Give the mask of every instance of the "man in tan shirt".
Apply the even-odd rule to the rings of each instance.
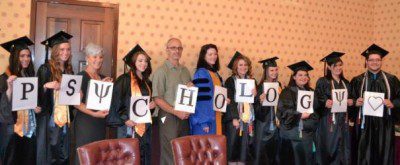
[[[177,88],[178,84],[186,84],[191,81],[191,77],[189,71],[186,67],[179,63],[182,53],[183,49],[182,44],[180,40],[176,38],[172,38],[168,40],[166,45],[167,59],[162,66],[161,66],[155,71],[153,76],[152,83],[153,95],[155,102],[160,109],[158,114],[159,122],[159,134],[161,153],[160,164],[163,165],[169,164],[173,164],[173,156],[170,141],[175,138],[185,136],[189,134],[189,127],[188,120],[189,114],[181,111],[176,111],[173,106],[175,101],[176,93]]]

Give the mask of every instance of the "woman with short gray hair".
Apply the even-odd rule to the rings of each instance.
[[[77,108],[74,125],[75,130],[76,148],[95,141],[104,140],[106,137],[106,124],[104,118],[108,115],[108,111],[97,111],[86,108],[87,90],[90,79],[112,82],[112,79],[101,74],[100,73],[101,68],[103,63],[103,48],[100,46],[89,42],[85,48],[84,53],[85,51],[87,65],[86,69],[77,75],[82,75],[81,98],[81,104],[73,107]],[[75,164],[79,164],[79,159],[76,153],[75,160]]]

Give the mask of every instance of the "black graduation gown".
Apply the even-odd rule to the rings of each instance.
[[[400,83],[397,77],[382,71],[375,75],[368,71],[368,84],[367,91],[385,93],[385,98],[388,99],[388,91],[386,87],[384,78],[382,73],[385,73],[389,84],[390,85],[391,95],[390,99],[394,105],[394,107],[391,111],[391,116],[385,106],[383,117],[379,117],[365,116],[365,120],[364,129],[361,129],[361,122],[356,122],[355,129],[356,142],[358,140],[358,144],[357,164],[378,164],[389,165],[394,164],[395,155],[395,132],[394,125],[395,119],[399,117],[400,99]],[[361,75],[354,77],[351,83],[352,89],[352,93],[354,97],[354,103],[360,97],[362,97],[360,92],[364,76],[362,73]],[[357,115],[361,108],[356,108]],[[365,92],[365,86],[363,90]],[[352,116],[356,118],[356,115]]]
[[[321,77],[317,82],[315,93],[315,95],[317,98],[320,106],[318,112],[320,112],[320,120],[316,134],[317,134],[317,141],[316,145],[317,153],[317,162],[322,165],[329,164],[338,164],[347,165],[351,164],[351,153],[350,136],[349,127],[347,119],[347,113],[331,113],[331,109],[329,109],[324,106],[328,99],[332,100],[332,85],[331,81],[325,77]],[[350,92],[351,88],[349,82],[346,80],[342,80],[338,83],[337,81],[332,81],[336,89],[345,89],[343,81],[348,91],[348,99],[352,99]],[[332,122],[334,114],[335,123]],[[352,110],[348,108],[348,112]]]
[[[37,127],[36,131],[37,135],[37,164],[69,164],[70,146],[69,129],[67,125],[60,128],[57,125],[53,126],[49,126],[50,121],[53,114],[54,103],[53,94],[53,89],[48,89],[44,90],[43,85],[48,82],[52,82],[51,77],[50,64],[47,63],[40,66],[37,73],[38,79],[38,106],[42,108],[41,112],[36,115]],[[73,106],[69,106],[71,122],[73,119],[72,110]]]
[[[127,128],[125,124],[125,121],[129,120],[129,110],[131,94],[131,82],[130,71],[118,77],[114,84],[113,91],[112,101],[110,110],[109,114],[106,119],[107,125],[114,127],[118,127],[117,132],[119,138],[132,138],[127,133]],[[150,165],[151,163],[151,124],[147,122],[146,127],[146,131],[142,137],[135,133],[134,137],[139,139],[140,147],[141,165]],[[144,81],[139,82],[139,86],[142,96],[149,96],[149,92],[144,82]],[[151,89],[152,85],[150,81],[146,79],[146,82]]]
[[[222,119],[224,129],[224,133],[227,139],[227,151],[228,161],[233,162],[247,162],[252,160],[250,153],[250,146],[251,140],[248,128],[248,124],[244,123],[243,126],[242,136],[239,136],[240,129],[237,129],[233,126],[232,121],[234,119],[240,119],[237,106],[239,105],[235,100],[235,78],[232,76],[225,81],[225,88],[227,88],[227,93],[228,97],[231,101],[227,106],[226,113],[223,114]]]
[[[280,122],[280,134],[281,138],[280,151],[279,155],[280,157],[280,164],[286,165],[287,164],[294,164],[298,165],[311,164],[315,164],[315,153],[314,151],[315,133],[318,125],[319,117],[317,110],[318,110],[318,103],[315,96],[314,99],[314,106],[313,104],[314,111],[309,118],[303,120],[303,125],[302,136],[300,139],[299,132],[299,123],[301,119],[301,113],[297,112],[296,108],[297,106],[297,101],[298,87],[294,86],[287,87],[281,92],[278,104],[278,111],[277,116]],[[312,89],[308,89],[309,92]]]
[[[12,165],[16,164],[21,165],[32,165],[36,164],[36,137],[35,132],[30,138],[26,137],[21,137],[15,133],[13,128],[16,123],[17,119],[17,112],[12,112],[12,102],[8,100],[7,96],[5,91],[6,91],[8,87],[0,85],[2,89],[6,89],[2,92],[0,103],[0,107],[2,111],[7,112],[7,116],[11,115],[8,121],[12,123],[9,123],[9,127],[12,127],[12,131],[11,138],[6,149],[5,158],[3,164]],[[3,74],[4,77],[0,78],[0,84],[7,84],[6,80],[9,78],[6,74]]]
[[[5,164],[4,159],[6,156],[6,150],[9,143],[12,137],[13,133],[13,126],[14,120],[11,111],[10,111],[6,108],[4,108],[5,104],[0,104],[0,153],[0,164]],[[7,81],[8,77],[6,73],[3,73],[0,77],[0,97],[3,97],[3,94],[6,92],[7,88]]]
[[[106,139],[106,124],[105,119],[99,118],[94,117],[86,114],[76,109],[76,114],[74,118],[74,133],[76,145],[74,151],[75,149],[75,152],[78,147],[97,141]],[[86,104],[88,86],[91,78],[90,77],[86,71],[81,72],[77,74],[82,76],[82,83],[81,87],[82,97],[81,102]],[[75,154],[75,164],[79,164],[79,159],[77,154]],[[105,78],[105,76],[101,75],[100,76],[101,79]]]
[[[256,121],[254,153],[254,160],[253,164],[257,165],[258,164],[268,165],[268,164],[272,165],[277,164],[278,157],[277,156],[279,144],[279,129],[276,124],[276,120],[275,107],[271,106],[262,106],[259,96],[264,92],[263,85],[264,84],[260,84],[257,89],[257,97],[256,95],[254,106]]]

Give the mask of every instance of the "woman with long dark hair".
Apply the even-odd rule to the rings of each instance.
[[[35,75],[32,59],[31,52],[28,46],[33,45],[33,42],[25,36],[2,44],[0,45],[9,52],[10,52],[9,65],[5,73],[1,75],[0,82],[1,89],[6,89],[6,91],[2,93],[0,105],[1,112],[1,116],[6,117],[5,120],[10,121],[9,123],[13,132],[11,139],[7,140],[8,138],[5,136],[0,137],[1,141],[6,143],[6,150],[4,160],[2,160],[2,164],[19,164],[23,165],[31,164],[35,164],[36,156],[36,126],[35,113],[41,112],[39,106],[34,109],[21,110],[12,112],[12,104],[13,82],[19,77],[34,77]]]
[[[302,61],[288,66],[293,72],[288,86],[284,89],[280,95],[278,103],[278,111],[277,116],[280,121],[280,129],[281,141],[279,157],[280,155],[280,164],[291,164],[302,165],[306,164],[315,165],[315,134],[318,124],[318,113],[316,112],[318,105],[316,98],[314,96],[314,105],[312,105],[315,113],[299,113],[297,110],[297,100],[299,90],[308,91],[314,91],[309,85],[310,78],[308,72],[313,69],[306,61]]]
[[[332,90],[339,89],[346,89],[348,94],[350,94],[350,85],[348,80],[343,77],[343,62],[340,57],[344,55],[344,53],[338,52],[333,52],[321,60],[327,64],[327,70],[325,76],[318,79],[315,92],[318,99],[319,105],[325,105],[320,107],[320,120],[317,135],[317,160],[319,164],[351,164],[351,152],[350,137],[347,112],[336,113],[335,109],[332,109],[333,99],[334,95],[332,94]],[[343,100],[347,102],[347,106],[353,106],[353,101],[350,95],[347,100]]]
[[[193,84],[200,89],[198,95],[197,102],[194,114],[190,115],[189,119],[191,135],[195,135],[214,134],[222,135],[222,116],[221,112],[214,111],[213,106],[214,86],[222,86],[222,79],[218,73],[219,67],[218,49],[216,45],[212,44],[206,44],[208,45],[203,45],[200,51],[198,60],[197,65],[197,69],[193,77]]]
[[[38,125],[37,132],[37,153],[38,155],[37,164],[69,164],[70,146],[69,128],[71,112],[72,109],[68,106],[58,104],[59,92],[62,74],[73,74],[73,71],[71,61],[72,57],[71,52],[71,45],[68,40],[73,36],[69,34],[61,31],[42,42],[47,48],[51,48],[51,58],[47,63],[47,56],[43,65],[39,67],[37,75],[38,75],[39,87],[38,94],[40,99],[38,103],[42,110],[37,116],[37,121]]]
[[[113,95],[111,107],[109,114],[106,119],[108,125],[114,127],[118,127],[117,132],[117,138],[130,138],[134,137],[139,139],[140,147],[140,154],[141,164],[146,165],[151,164],[151,123],[137,123],[130,118],[130,100],[132,96],[152,96],[152,85],[149,79],[149,77],[152,71],[150,60],[151,60],[150,56],[137,44],[125,57],[124,60],[125,64],[131,68],[129,72],[118,77],[114,84]],[[152,100],[149,104],[149,109],[151,110],[155,108],[155,104]]]

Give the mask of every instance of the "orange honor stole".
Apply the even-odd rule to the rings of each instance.
[[[131,74],[131,96],[142,96],[139,85],[136,80],[135,76],[131,70],[130,76]],[[146,129],[146,124],[144,123],[137,123],[135,127],[134,126],[134,130],[141,138],[144,134]],[[145,84],[147,89],[149,92],[150,98],[151,96],[151,89],[148,84],[144,81]]]
[[[216,111],[216,134],[218,135],[222,135],[222,116],[221,112]],[[213,82],[213,85],[216,86],[221,86],[222,83],[221,82],[219,78],[216,73],[215,73],[211,71],[209,71],[209,73]]]

